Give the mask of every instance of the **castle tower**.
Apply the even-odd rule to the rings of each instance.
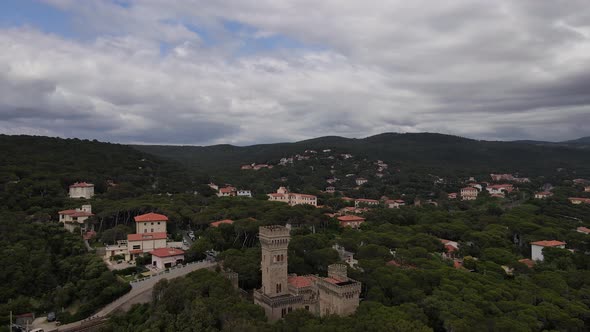
[[[303,299],[303,295],[294,295],[289,292],[288,281],[288,275],[287,252],[290,239],[289,231],[286,227],[274,225],[272,226],[263,226],[259,228],[259,236],[262,252],[261,266],[262,274],[262,288],[254,291],[254,302],[264,308],[267,318],[273,322],[283,317],[288,313],[302,307]]]
[[[285,226],[272,226],[260,227],[259,231],[259,235],[262,251],[261,269],[262,271],[262,293],[270,297],[288,294],[288,287],[287,252],[290,239],[289,231]]]

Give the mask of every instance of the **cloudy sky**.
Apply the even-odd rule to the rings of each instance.
[[[363,137],[384,132],[441,132],[474,138],[507,140],[518,139],[564,140],[590,135],[590,7],[587,0],[455,0],[451,1],[311,0],[4,0],[0,1],[0,133],[89,138],[122,143],[203,144],[229,143],[244,144],[291,141],[326,135]]]

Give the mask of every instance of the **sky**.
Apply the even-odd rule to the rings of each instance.
[[[590,136],[590,7],[587,0],[460,0],[446,1],[318,0],[1,0],[0,11],[0,133],[86,138],[119,143],[207,145],[225,143],[240,145],[293,141],[328,135],[365,137],[385,132],[435,132],[489,140],[531,139],[557,141]]]

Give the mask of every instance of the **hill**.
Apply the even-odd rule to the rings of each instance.
[[[590,155],[568,145],[534,144],[527,142],[508,142],[480,141],[454,136],[429,133],[406,134],[386,133],[361,139],[353,139],[333,136],[323,137],[292,143],[262,144],[243,147],[228,145],[204,146],[132,146],[140,151],[179,161],[193,169],[209,172],[229,171],[239,169],[239,165],[253,163],[276,163],[280,158],[303,152],[307,149],[334,149],[342,153],[350,153],[372,159],[380,159],[390,163],[395,163],[402,168],[419,169],[429,172],[434,172],[441,175],[459,173],[516,172],[525,173],[529,176],[541,175],[554,171],[558,168],[574,170],[579,174],[590,175]]]
[[[105,143],[96,141],[29,136],[14,136],[0,135],[0,150],[4,153],[0,154],[0,199],[8,209],[21,210],[36,209],[63,205],[62,201],[66,198],[68,186],[77,181],[87,181],[95,184],[95,190],[99,195],[108,192],[116,196],[132,196],[147,192],[173,192],[190,190],[191,182],[184,168],[175,162],[167,161],[146,152],[142,152],[125,145]],[[106,181],[112,181],[116,186],[110,189]]]

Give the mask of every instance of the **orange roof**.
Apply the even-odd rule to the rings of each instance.
[[[168,217],[164,215],[155,213],[149,213],[137,216],[134,218],[135,222],[142,222],[161,221],[168,221]]]
[[[92,216],[95,214],[89,213],[91,212],[72,210],[62,210],[64,211],[59,211],[58,214],[63,215],[68,215],[72,217],[77,217]]]
[[[94,184],[83,182],[77,182],[69,186],[71,188],[77,188],[90,187],[94,187]]]
[[[293,286],[297,288],[311,287],[312,283],[311,278],[307,276],[291,276],[289,277],[288,278],[288,283]]]
[[[222,224],[233,224],[234,222],[235,221],[228,219],[224,219],[226,220],[222,220],[214,222],[209,225],[212,227],[217,227]]]
[[[153,240],[157,240],[166,239],[168,235],[164,232],[155,232],[153,233],[132,234],[127,234],[127,240],[130,241],[134,241]]]
[[[565,242],[554,240],[543,240],[541,241],[531,242],[531,245],[543,246],[544,247],[552,247],[564,245],[566,244]]]
[[[69,215],[75,213],[76,211],[75,209],[71,209],[69,210],[63,210],[58,212],[58,214],[62,214]]]
[[[590,234],[590,229],[586,227],[582,226],[581,226],[577,228],[577,231],[580,232],[588,234]]]
[[[520,259],[519,262],[525,264],[527,267],[532,268],[535,264],[536,263],[532,260],[527,258],[523,259]]]
[[[175,256],[184,255],[184,251],[180,249],[172,248],[159,248],[149,252],[150,254],[154,256],[163,258],[164,257],[168,257]]]
[[[236,191],[236,188],[234,187],[224,187],[226,188],[221,188],[220,187],[219,192],[224,193],[230,193]]]
[[[344,216],[343,216],[336,218],[340,221],[348,222],[353,221],[365,221],[365,218],[363,218],[358,216],[352,215],[346,215]]]
[[[455,247],[455,246],[449,244],[445,245],[445,247],[446,251],[450,253],[454,252],[458,250],[459,249]]]

